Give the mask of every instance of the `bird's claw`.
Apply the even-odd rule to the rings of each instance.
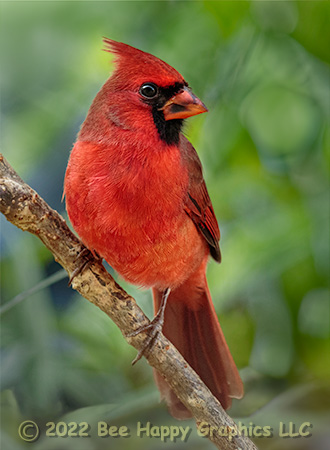
[[[94,260],[101,260],[102,258],[95,252],[91,251],[86,247],[84,247],[79,253],[75,259],[75,263],[76,263],[80,262],[78,261],[82,259],[84,260],[75,268],[71,274],[68,284],[68,286],[71,286],[73,279],[80,274],[87,268],[91,265]]]
[[[166,304],[168,297],[170,293],[170,289],[168,287],[164,292],[161,304],[157,313],[153,320],[149,324],[141,326],[138,329],[127,335],[127,337],[133,337],[143,332],[148,332],[148,335],[144,343],[143,348],[139,350],[137,355],[132,362],[132,366],[133,365],[142,358],[146,351],[149,351],[158,335],[162,330],[164,322],[164,316]]]
[[[141,359],[144,354],[149,351],[158,335],[162,330],[164,320],[159,319],[155,317],[152,322],[146,325],[141,327],[128,335],[128,337],[132,337],[137,335],[143,332],[148,332],[148,335],[143,345],[143,348],[139,350],[137,355],[132,362],[132,366]]]

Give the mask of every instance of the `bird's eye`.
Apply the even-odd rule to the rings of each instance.
[[[156,85],[152,83],[146,83],[141,86],[140,91],[139,91],[142,96],[149,99],[153,98],[157,95],[158,91],[158,89]]]

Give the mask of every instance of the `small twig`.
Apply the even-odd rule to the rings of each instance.
[[[0,316],[27,298],[43,289],[50,286],[55,283],[67,277],[67,273],[63,270],[60,270],[55,273],[44,279],[29,289],[20,293],[0,307]]]
[[[145,356],[150,365],[159,371],[185,406],[191,411],[198,425],[202,424],[204,431],[213,427],[211,432],[205,434],[217,447],[223,450],[256,450],[257,448],[249,438],[239,434],[238,428],[232,419],[226,414],[221,405],[187,363],[176,349],[160,332],[151,349]],[[77,266],[77,256],[82,254],[84,247],[80,240],[72,233],[61,216],[54,210],[30,187],[23,181],[0,154],[0,210],[9,221],[21,229],[36,235],[54,255],[55,260],[61,264],[71,277]],[[144,348],[147,337],[144,332],[134,336],[134,331],[150,322],[136,303],[113,279],[97,259],[93,259],[87,268],[73,279],[72,287],[88,300],[104,311],[116,324],[120,329],[128,343],[138,350]]]

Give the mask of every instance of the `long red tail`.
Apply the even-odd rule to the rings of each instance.
[[[231,406],[231,398],[241,398],[243,394],[243,384],[224,337],[210,295],[205,274],[205,268],[204,263],[201,268],[182,285],[170,293],[166,306],[163,333],[176,347],[186,360],[197,373],[226,410]],[[191,417],[190,413],[179,400],[162,377],[155,371],[155,378],[162,397],[168,403],[170,412],[175,418],[182,419]],[[153,288],[155,311],[158,311],[163,293]]]

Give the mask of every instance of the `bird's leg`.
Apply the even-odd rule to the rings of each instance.
[[[78,266],[72,271],[68,284],[69,287],[71,285],[74,278],[80,274],[87,268],[88,268],[95,259],[101,261],[102,259],[94,250],[90,250],[86,247],[84,247],[79,253],[75,259],[75,263],[78,263]],[[84,259],[81,261],[79,260]]]
[[[161,333],[164,322],[164,316],[167,300],[172,289],[168,288],[163,292],[161,304],[157,313],[153,319],[149,324],[142,326],[133,332],[126,336],[131,337],[138,335],[142,332],[148,332],[148,336],[145,343],[143,348],[140,350],[135,358],[132,362],[132,365],[134,365],[152,345],[159,332]]]

